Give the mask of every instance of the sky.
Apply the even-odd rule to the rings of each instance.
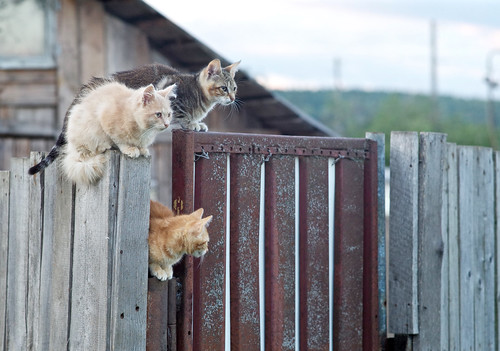
[[[180,1],[146,0],[154,8],[229,61],[242,61],[240,68],[269,89],[316,89],[331,88],[396,91],[427,94],[431,92],[431,21],[435,22],[436,44],[437,94],[486,99],[486,63],[491,51],[492,70],[492,78],[500,81],[500,0],[387,0],[383,1],[355,0],[237,0],[217,2],[202,0],[184,0]]]

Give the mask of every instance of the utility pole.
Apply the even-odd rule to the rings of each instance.
[[[496,49],[489,52],[487,56],[486,63],[486,75],[485,80],[487,87],[487,128],[489,132],[490,144],[492,148],[498,150],[499,146],[499,143],[497,139],[496,126],[495,117],[494,94],[494,90],[498,85],[498,81],[495,80],[493,76],[493,59],[495,55],[500,54],[500,49]]]
[[[430,91],[431,95],[431,108],[432,118],[435,126],[439,118],[439,113],[437,85],[437,52],[436,29],[436,22],[434,19],[430,21],[430,75],[431,75],[430,79],[431,83]]]

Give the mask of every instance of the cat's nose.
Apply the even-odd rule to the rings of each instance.
[[[229,94],[229,97],[232,103],[233,102],[235,101],[235,95],[233,94]]]

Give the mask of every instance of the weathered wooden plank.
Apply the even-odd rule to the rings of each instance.
[[[72,244],[73,232],[72,224],[73,216],[73,186],[60,171],[56,165],[52,165],[44,170],[44,204],[43,241],[40,286],[40,319],[44,322],[39,325],[39,332],[38,345],[45,350],[61,350],[67,348],[69,335],[69,322],[70,300]]]
[[[259,281],[259,270],[257,257],[259,257],[259,241],[260,189],[261,155],[237,154],[230,154],[230,184],[231,188],[230,207],[230,284],[231,345],[236,349],[245,350],[260,350]]]
[[[109,343],[109,324],[110,302],[109,283],[112,276],[112,252],[115,229],[115,209],[117,205],[117,185],[115,181],[117,177],[119,157],[115,152],[108,152],[106,156],[108,165],[104,175],[97,185],[86,187],[77,185],[75,195],[74,243],[73,260],[72,293],[69,348],[73,350],[106,350]]]
[[[330,345],[329,338],[329,269],[328,265],[329,259],[328,214],[328,184],[328,158],[308,157],[301,157],[299,161],[299,199],[300,241],[299,245],[300,255],[300,338],[301,349],[316,350],[328,350]],[[338,310],[349,309],[348,306],[338,304]],[[361,269],[358,273],[362,282],[362,259],[359,265]],[[362,296],[362,284],[358,293]],[[362,247],[356,247],[362,254]]]
[[[227,155],[223,153],[210,153],[209,159],[200,158],[196,163],[195,178],[195,209],[204,208],[204,217],[214,215],[208,229],[210,237],[209,250],[203,259],[194,259],[193,313],[196,317],[193,321],[193,349],[198,350],[224,350],[225,330],[225,322],[226,268],[224,263],[226,256],[226,220],[227,206],[226,202],[227,194]]]
[[[414,348],[418,350],[427,350],[441,346],[441,277],[443,267],[442,263],[444,249],[442,235],[442,183],[443,165],[446,143],[446,135],[437,133],[421,133],[419,149],[418,204],[418,227],[419,243],[418,258],[419,336],[415,339]]]
[[[334,234],[335,238],[334,259],[334,301],[333,350],[363,350],[363,344],[362,333],[363,323],[364,249],[364,163],[348,159],[340,159],[335,166],[336,171],[335,180],[335,229]]]
[[[378,221],[378,251],[377,260],[378,264],[377,268],[378,272],[378,311],[379,325],[378,325],[381,344],[385,344],[385,342],[387,331],[387,308],[386,273],[386,229],[385,206],[385,133],[366,133],[366,137],[377,142],[377,166],[378,184],[377,193],[378,207],[377,211]]]
[[[27,322],[27,341],[28,345],[33,345],[33,350],[42,350],[38,343],[40,325],[45,322],[40,318],[40,275],[41,263],[42,241],[43,217],[43,186],[44,174],[27,177],[29,184],[29,200],[28,204],[29,208],[28,261]],[[45,153],[40,152],[31,152],[29,163],[31,167],[40,162]]]
[[[500,238],[500,151],[494,151],[494,160],[495,162],[494,167],[495,197],[496,210],[495,214],[496,220],[496,225],[495,232],[496,238]],[[495,248],[496,252],[496,268],[497,272],[500,272],[500,240],[497,239]],[[496,350],[500,345],[500,323],[496,323]],[[495,280],[497,295],[500,290],[500,280],[497,276],[496,282]],[[498,311],[500,311],[500,299],[497,298],[495,304],[498,318]]]
[[[117,212],[116,217],[116,231],[110,254],[112,267],[111,294],[110,337],[111,349],[120,350],[145,350],[146,344],[147,300],[148,258],[148,246],[147,242],[149,223],[150,158],[144,158],[132,159],[121,154],[119,175]],[[113,187],[117,186],[113,182]]]
[[[28,177],[29,160],[25,158],[14,158],[11,163],[10,184],[11,189],[9,201],[9,227],[8,250],[7,284],[6,329],[5,333],[7,350],[23,350],[27,349],[28,326],[27,314],[28,296],[28,258],[29,236],[29,206],[25,206],[29,201],[29,182]]]
[[[418,152],[419,142],[417,133],[409,132],[392,132],[390,145],[391,149],[390,162],[391,168],[390,191],[390,226],[389,261],[389,332],[397,334],[418,334],[418,305],[417,286],[418,216]]]
[[[266,237],[265,266],[266,288],[265,301],[265,350],[295,350],[295,293],[296,289],[295,282],[295,254],[296,250],[295,235],[295,157],[279,155],[271,157],[265,164],[265,231]]]
[[[476,318],[475,326],[476,330],[476,350],[495,350],[495,312],[492,307],[495,301],[495,287],[494,246],[495,242],[494,229],[494,194],[493,171],[493,153],[491,148],[476,148],[474,187],[474,198],[473,203],[476,207],[477,225],[475,232],[476,254],[476,266],[478,269],[478,275],[476,278],[476,298],[479,303],[475,306]]]
[[[443,162],[442,194],[441,219],[442,236],[444,252],[443,251],[441,285],[441,336],[441,350],[447,350],[449,343],[449,313],[450,315],[449,306],[450,264],[449,259],[449,231],[448,226],[449,196],[449,179],[448,174],[450,171],[449,158],[449,144],[446,144]]]
[[[9,225],[9,208],[10,186],[10,172],[6,171],[0,171],[0,347],[3,351],[6,349],[5,344],[6,312],[7,282],[8,245]]]
[[[21,106],[51,106],[57,104],[56,93],[57,88],[55,84],[25,84],[23,85],[8,85],[2,86],[2,90],[0,90],[0,105]]]
[[[447,320],[448,320],[449,339],[448,350],[460,350],[460,288],[460,275],[459,266],[460,262],[459,247],[458,218],[458,162],[457,145],[449,143],[447,149],[447,163],[446,161],[447,170],[444,175],[447,177],[446,183],[447,185],[445,197],[447,200],[447,205],[446,209],[447,213],[447,229],[448,237],[446,246],[448,254],[448,282],[447,286],[448,294],[447,298],[448,308]]]
[[[475,347],[474,343],[475,337],[475,318],[474,311],[475,289],[475,277],[474,250],[475,222],[476,218],[474,212],[473,199],[474,177],[474,147],[459,146],[458,148],[458,210],[460,270],[460,350],[473,350]]]

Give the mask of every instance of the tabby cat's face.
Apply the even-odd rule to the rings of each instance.
[[[237,62],[222,69],[219,59],[215,59],[209,63],[209,65],[201,72],[200,79],[200,83],[207,97],[213,102],[218,104],[227,105],[231,104],[236,100],[237,86],[234,78],[237,71],[237,68],[240,62]]]

